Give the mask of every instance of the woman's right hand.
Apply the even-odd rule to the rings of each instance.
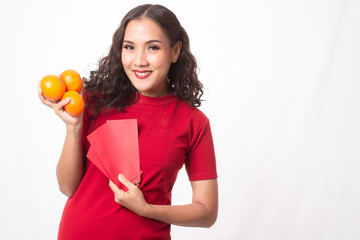
[[[54,101],[51,101],[45,98],[40,87],[40,80],[38,83],[38,94],[39,98],[43,104],[53,109],[56,115],[57,115],[64,121],[67,126],[67,127],[80,128],[81,128],[82,124],[82,119],[83,113],[77,117],[73,117],[66,112],[65,113],[64,106],[67,104],[71,101],[70,98],[65,99],[58,102]]]
[[[38,89],[38,94],[39,98],[43,104],[53,109],[56,115],[57,115],[65,122],[66,126],[66,134],[62,152],[61,153],[57,166],[56,171],[57,178],[60,190],[64,194],[69,197],[73,196],[81,181],[84,175],[84,165],[82,147],[82,136],[83,118],[82,120],[83,113],[77,117],[73,117],[64,111],[64,106],[72,100],[68,99],[70,98],[62,100],[58,102],[49,100],[45,98],[40,87],[40,82],[39,80]]]

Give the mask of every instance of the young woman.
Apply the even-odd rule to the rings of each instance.
[[[194,227],[211,227],[217,219],[218,202],[217,175],[213,142],[208,118],[197,108],[201,104],[202,84],[198,81],[196,60],[190,52],[188,36],[173,13],[165,7],[158,5],[143,5],[133,9],[125,16],[113,37],[113,42],[108,55],[100,60],[98,69],[90,73],[90,79],[85,81],[85,90],[86,110],[82,116],[70,117],[62,108],[70,101],[64,100],[57,103],[46,100],[39,89],[39,96],[42,102],[54,109],[55,113],[66,123],[66,136],[62,152],[57,167],[57,176],[60,190],[69,197],[63,212],[58,235],[58,239],[158,239],[170,239],[170,224]],[[112,182],[94,165],[85,157],[90,144],[86,139],[88,135],[108,120],[116,119],[138,119],[140,166],[142,173],[140,185],[135,185],[119,173],[119,180],[129,189],[125,193]],[[185,163],[193,193],[192,202],[186,205],[171,205],[171,191],[179,171]]]

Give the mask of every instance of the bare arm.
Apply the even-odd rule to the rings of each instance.
[[[150,204],[148,209],[145,212],[144,216],[168,223],[182,226],[197,227],[211,227],[215,222],[217,218],[218,206],[218,188],[216,179],[211,179],[213,180],[192,181],[191,184],[193,192],[192,203],[185,205],[172,206],[170,205],[154,205]]]
[[[38,87],[38,96],[42,103],[49,107],[53,109],[55,113],[65,122],[66,126],[66,136],[61,155],[57,165],[56,173],[59,186],[61,192],[70,198],[74,194],[82,179],[84,174],[84,166],[82,156],[81,140],[82,128],[83,124],[82,120],[83,114],[77,117],[73,117],[66,113],[62,108],[69,102],[69,98],[59,102],[55,102],[47,100],[43,95],[39,86]]]
[[[168,223],[182,226],[199,227],[211,227],[215,222],[217,218],[218,206],[218,190],[217,179],[213,179],[200,181],[192,181],[191,183],[193,194],[192,203],[185,205],[157,205],[149,204],[145,201],[141,191],[138,187],[122,177],[119,177],[120,181],[130,190],[125,192],[117,188],[115,184],[110,181],[110,186],[114,193],[116,202],[133,211],[139,215]]]
[[[56,172],[60,191],[64,194],[69,197],[73,196],[82,179],[84,175],[84,165],[82,157],[81,142],[81,134],[82,128],[75,128],[71,126],[67,126],[66,132],[66,136],[61,155],[57,165]]]

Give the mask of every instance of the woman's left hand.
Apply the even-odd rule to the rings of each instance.
[[[146,201],[140,189],[134,184],[125,178],[123,175],[119,174],[118,178],[121,183],[125,185],[126,188],[128,188],[128,191],[124,191],[120,189],[110,180],[109,185],[115,196],[115,202],[127,208],[132,211],[141,216],[144,216],[147,209],[151,207],[150,206]]]

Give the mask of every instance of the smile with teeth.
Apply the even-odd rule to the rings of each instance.
[[[135,70],[133,71],[136,77],[140,79],[144,79],[150,76],[152,72],[150,71],[137,71]]]

